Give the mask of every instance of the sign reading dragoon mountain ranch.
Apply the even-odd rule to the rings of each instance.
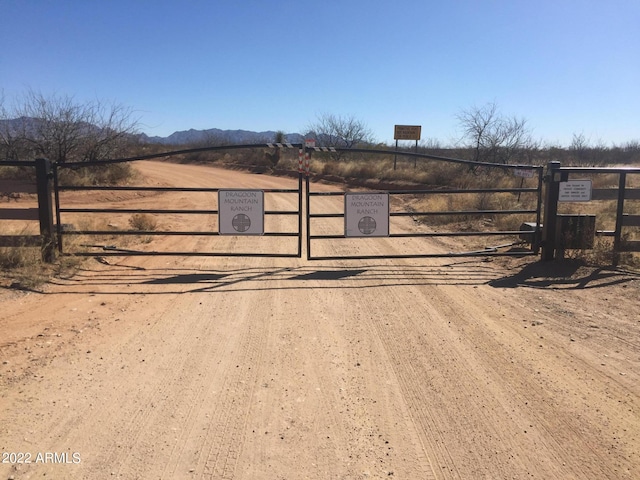
[[[221,189],[218,193],[218,213],[219,233],[222,235],[262,235],[264,232],[264,192],[261,190],[233,190]]]
[[[383,237],[389,235],[389,193],[364,193],[360,194],[350,193],[346,193],[344,197],[345,199],[345,237]]]

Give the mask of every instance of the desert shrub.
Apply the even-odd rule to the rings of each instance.
[[[135,214],[129,219],[129,223],[131,227],[135,230],[142,231],[154,231],[157,227],[157,221],[152,215],[148,214],[141,213],[139,214]]]
[[[116,163],[107,165],[69,169],[66,168],[59,170],[59,175],[60,183],[64,185],[80,186],[95,185],[114,185],[127,183],[134,177],[134,171],[131,165],[127,163]]]
[[[10,279],[12,286],[30,289],[37,287],[46,281],[46,267],[42,261],[40,248],[35,247],[16,246],[14,247],[0,247],[0,268],[3,272],[3,277]]]
[[[12,270],[29,266],[39,263],[39,256],[40,252],[39,249],[31,247],[0,247],[0,267],[5,270]]]
[[[0,164],[0,179],[9,180],[20,180],[35,181],[35,169],[32,167],[15,167],[3,166],[1,161]]]

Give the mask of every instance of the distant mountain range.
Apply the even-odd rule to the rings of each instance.
[[[200,130],[191,129],[183,131],[177,131],[166,137],[151,136],[144,133],[133,136],[142,143],[170,145],[217,145],[235,145],[261,143],[270,143],[275,141],[277,131],[267,131],[259,132],[243,130],[224,130],[213,128],[212,129]],[[0,130],[16,134],[21,131],[35,132],[39,124],[39,119],[28,117],[11,119],[0,119]],[[296,132],[284,135],[287,143],[304,143],[304,137]],[[93,125],[87,124],[83,127],[88,131],[99,128]]]
[[[243,130],[224,130],[213,128],[212,129],[200,130],[191,129],[184,131],[177,131],[166,137],[153,136],[151,137],[145,134],[138,135],[141,142],[168,145],[227,144],[234,145],[275,142],[277,132],[273,131],[267,131],[259,132]],[[284,134],[286,142],[293,143],[304,143],[304,137],[297,133]]]

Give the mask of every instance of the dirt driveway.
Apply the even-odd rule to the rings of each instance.
[[[640,479],[640,277],[632,273],[585,268],[569,262],[550,269],[529,259],[493,260],[469,259],[334,261],[258,258],[108,257],[101,262],[89,259],[73,278],[56,279],[42,294],[0,290],[0,479],[52,478],[57,479],[354,479],[377,478],[420,479]],[[203,167],[146,162],[138,164],[148,182],[184,186],[292,188],[295,181]],[[154,206],[199,207],[189,193],[167,193],[145,199]],[[155,238],[150,243],[157,249],[178,241],[180,250],[195,248],[208,238]],[[380,239],[375,248],[395,254],[394,239]],[[445,248],[425,239],[424,249]],[[295,208],[294,197],[277,201]],[[127,198],[109,198],[111,204],[127,203]],[[232,246],[236,237],[215,238]],[[328,252],[342,248],[338,243],[325,247]],[[96,202],[76,196],[70,202]]]

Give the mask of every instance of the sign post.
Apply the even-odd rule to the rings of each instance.
[[[415,144],[416,152],[417,154],[418,142],[421,137],[421,126],[403,125],[395,125],[394,130],[394,138],[396,141],[396,153],[398,148],[398,140],[415,140]],[[394,157],[394,170],[396,170],[397,162],[397,152]],[[414,161],[414,167],[418,164]]]
[[[264,234],[264,192],[261,190],[239,190],[221,189],[218,193],[218,226],[220,235],[260,235]]]

